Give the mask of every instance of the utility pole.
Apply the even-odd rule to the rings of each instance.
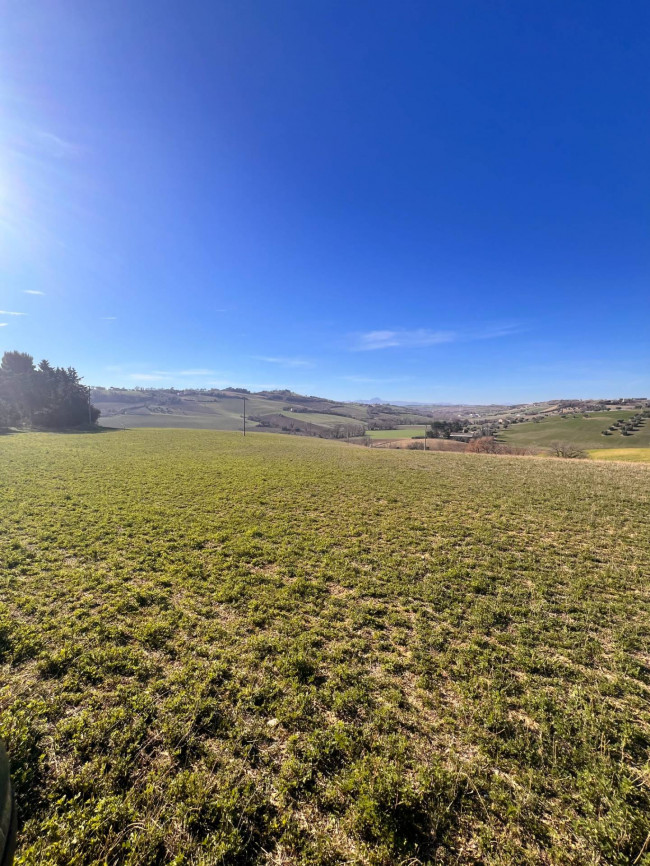
[[[244,395],[243,400],[243,434],[245,438],[246,432],[246,399]]]

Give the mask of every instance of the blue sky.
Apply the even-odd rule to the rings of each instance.
[[[650,394],[650,4],[544,0],[424,2],[365,0],[209,0],[23,0],[3,5],[0,21],[0,349],[15,348],[73,367],[91,384],[280,387],[345,399],[375,397],[441,402],[522,401],[558,397]]]

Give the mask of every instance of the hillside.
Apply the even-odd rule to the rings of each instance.
[[[17,434],[0,437],[0,674],[0,732],[11,753],[21,826],[20,863],[82,866],[221,863],[397,866],[401,864],[648,864],[650,710],[649,467],[637,465],[365,449],[307,438],[166,430],[129,430],[83,435]]]
[[[609,435],[603,435],[603,431],[615,424],[619,420],[628,421],[640,411],[614,409],[610,411],[587,413],[583,415],[557,415],[534,422],[526,422],[512,426],[502,432],[499,438],[506,443],[522,447],[531,446],[544,448],[556,441],[569,442],[583,449],[633,449],[650,447],[650,418],[645,418],[638,430],[627,437],[616,431]]]
[[[339,402],[324,398],[297,394],[288,390],[251,393],[242,389],[206,389],[200,390],[93,388],[92,401],[101,411],[100,425],[120,429],[143,428],[177,428],[234,431],[243,429],[244,399],[246,404],[247,429],[276,433],[289,433],[324,438],[342,438],[363,436],[386,441],[424,435],[425,427],[435,420],[458,421],[464,434],[476,437],[497,434],[502,441],[518,447],[543,448],[555,440],[574,442],[584,449],[627,447],[638,448],[650,443],[650,424],[646,424],[632,436],[602,436],[602,430],[618,418],[628,419],[649,403],[642,399],[603,401],[558,400],[516,405],[417,405],[362,402]]]
[[[228,430],[241,430],[243,425],[244,397],[246,401],[247,429],[271,430],[275,432],[294,432],[327,436],[363,433],[368,426],[396,426],[400,424],[425,424],[432,419],[432,408],[427,408],[338,402],[322,398],[301,395],[288,391],[251,393],[240,390],[180,391],[160,389],[143,390],[107,389],[94,388],[92,392],[92,402],[102,410],[101,425],[112,427],[177,427]],[[443,414],[453,411],[445,408]]]

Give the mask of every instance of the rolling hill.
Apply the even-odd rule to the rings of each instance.
[[[102,411],[100,425],[111,427],[168,427],[225,430],[240,430],[243,425],[244,398],[246,402],[247,428],[252,429],[302,433],[326,437],[352,435],[374,427],[394,429],[404,425],[417,425],[421,428],[434,418],[461,417],[469,418],[479,407],[465,406],[420,406],[342,402],[284,391],[249,393],[242,389],[202,390],[92,388],[92,402]],[[505,411],[508,407],[488,407],[493,412]]]
[[[638,413],[632,410],[622,410],[614,409],[609,411],[589,413],[582,415],[565,414],[552,416],[535,422],[525,422],[511,426],[499,434],[499,439],[508,444],[520,447],[537,447],[544,448],[557,441],[568,442],[584,450],[599,449],[634,449],[650,447],[650,418],[646,418],[639,429],[627,437],[616,431],[610,435],[603,435],[603,431],[607,429],[618,420],[627,421]]]
[[[650,446],[650,418],[645,417],[640,426],[627,436],[617,429],[607,436],[602,432],[619,420],[624,422],[648,408],[648,402],[640,398],[612,401],[549,401],[508,406],[397,404],[366,402],[345,402],[298,394],[287,390],[252,393],[240,388],[200,390],[93,388],[92,400],[101,410],[100,426],[126,429],[147,428],[209,429],[227,431],[243,430],[244,400],[248,431],[295,434],[329,439],[365,436],[367,441],[383,440],[384,445],[396,440],[422,436],[433,420],[453,420],[462,422],[462,436],[497,435],[499,442],[516,447],[546,450],[556,441],[566,442],[588,451],[629,450],[630,459],[644,459],[644,449]]]

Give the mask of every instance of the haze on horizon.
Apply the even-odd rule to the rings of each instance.
[[[89,385],[280,388],[346,400],[372,397],[438,403],[512,403],[563,397],[636,396],[650,393],[649,191],[650,8],[645,3],[566,2],[493,4],[316,0],[312,2],[128,2],[124,0],[25,0],[0,11],[0,350],[17,349],[78,370]]]

